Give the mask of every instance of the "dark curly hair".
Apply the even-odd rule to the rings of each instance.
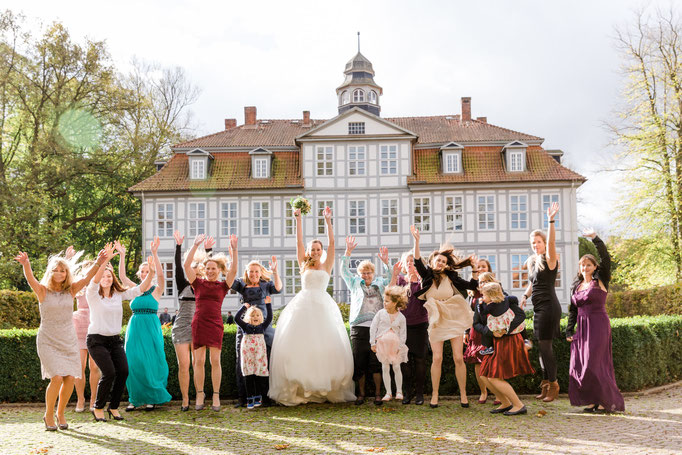
[[[451,245],[445,245],[434,251],[429,255],[428,262],[429,266],[431,266],[433,260],[438,256],[444,256],[447,262],[443,272],[447,270],[450,271],[455,271],[467,267],[473,267],[474,264],[473,259],[473,255],[466,257],[459,256]],[[433,280],[436,286],[439,286],[443,273],[438,273],[434,272]]]

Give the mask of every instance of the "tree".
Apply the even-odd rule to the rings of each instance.
[[[618,158],[620,168],[624,170],[623,186],[625,190],[618,208],[627,235],[645,236],[650,240],[663,240],[671,248],[667,252],[674,260],[675,270],[672,280],[682,280],[682,51],[682,21],[678,12],[671,8],[668,12],[657,11],[649,15],[639,11],[632,26],[617,31],[618,48],[622,55],[627,82],[624,94],[624,105],[619,113],[619,120],[611,124],[611,129],[623,151]],[[661,245],[647,241],[638,246],[659,250]]]

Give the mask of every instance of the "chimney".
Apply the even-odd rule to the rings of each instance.
[[[256,125],[257,114],[257,110],[255,106],[247,106],[244,108],[245,120],[244,124],[247,125]]]
[[[230,119],[225,119],[225,130],[228,130],[232,128],[236,127],[236,119],[232,118]]]
[[[306,125],[310,124],[310,111],[305,110],[304,112],[303,110],[303,124]]]
[[[461,119],[463,122],[472,120],[471,119],[471,97],[462,97],[461,100]]]
[[[477,117],[476,120],[483,123],[487,123],[487,117]]]

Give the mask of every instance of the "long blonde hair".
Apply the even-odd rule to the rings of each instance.
[[[193,258],[191,266],[195,271],[196,275],[201,278],[205,278],[205,271],[204,262],[208,255],[205,250],[201,249],[197,249]],[[189,251],[188,249],[183,256],[183,264],[185,260],[186,261]]]
[[[46,272],[41,279],[40,283],[49,290],[55,292],[62,292],[70,290],[73,280],[73,276],[70,264],[66,259],[60,256],[51,256],[48,261]],[[64,269],[66,274],[65,279],[62,283],[54,283],[53,277],[54,271],[59,265]]]
[[[545,269],[545,263],[542,259],[544,255],[534,253],[533,255],[529,256],[525,264],[528,270],[529,275],[536,275],[540,272]],[[530,233],[529,238],[532,243],[532,239],[537,236],[542,238],[546,249],[547,239],[545,233],[541,230],[535,230]]]
[[[261,274],[260,281],[270,281],[272,277],[272,273],[263,266],[260,262],[256,260],[251,260],[246,266],[244,270],[243,281],[248,284],[250,281],[248,276],[249,268],[253,265],[257,265],[260,269]]]
[[[219,254],[207,256],[202,263],[205,269],[206,264],[211,261],[216,263],[219,270],[226,276],[228,269],[228,258],[222,253],[217,253]]]

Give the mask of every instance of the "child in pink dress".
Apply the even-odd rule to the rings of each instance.
[[[384,308],[378,311],[374,317],[370,329],[370,343],[372,351],[376,352],[377,358],[382,365],[382,373],[386,394],[382,400],[389,401],[393,398],[391,386],[390,369],[392,365],[396,384],[396,393],[395,397],[398,401],[403,399],[402,388],[402,374],[400,364],[408,361],[408,348],[406,344],[407,334],[407,328],[405,316],[399,311],[407,307],[407,297],[405,288],[398,286],[388,286],[384,292]]]

